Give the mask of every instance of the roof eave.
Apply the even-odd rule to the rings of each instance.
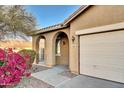
[[[69,18],[65,20],[63,25],[67,25],[75,18],[81,13],[87,9],[90,5],[87,5],[80,7],[77,11],[72,14]]]
[[[56,28],[46,29],[43,31],[44,30],[40,30],[34,31],[29,33],[28,35],[33,36],[34,35],[41,34],[53,31],[66,28],[69,26],[65,25],[64,26]]]

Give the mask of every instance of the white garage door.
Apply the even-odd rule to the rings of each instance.
[[[101,78],[115,81],[122,82],[124,83],[124,31],[120,30],[122,31],[109,32],[105,33],[94,34],[88,35],[84,35],[80,36],[80,73],[83,74],[87,75]]]

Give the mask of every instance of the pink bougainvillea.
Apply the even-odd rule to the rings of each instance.
[[[14,85],[20,82],[21,79],[25,76],[29,77],[30,75],[30,73],[26,71],[26,60],[30,58],[28,56],[27,54],[27,59],[23,58],[20,54],[17,53],[12,51],[12,49],[9,49],[6,51],[2,49],[0,49],[0,86]]]

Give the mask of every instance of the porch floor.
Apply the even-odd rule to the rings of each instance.
[[[32,74],[32,76],[45,82],[55,87],[56,87],[65,82],[66,82],[72,78],[68,76],[64,76],[64,74],[60,74],[69,70],[68,69],[66,66],[62,66],[58,65],[54,67],[47,70],[42,71]]]

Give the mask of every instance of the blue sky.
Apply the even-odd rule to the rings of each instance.
[[[37,25],[37,28],[41,28],[49,26],[63,22],[65,19],[69,17],[69,15],[70,15],[80,7],[79,5],[29,5],[25,6],[27,11],[31,12],[33,15],[34,16],[35,16],[37,23],[38,27]]]

